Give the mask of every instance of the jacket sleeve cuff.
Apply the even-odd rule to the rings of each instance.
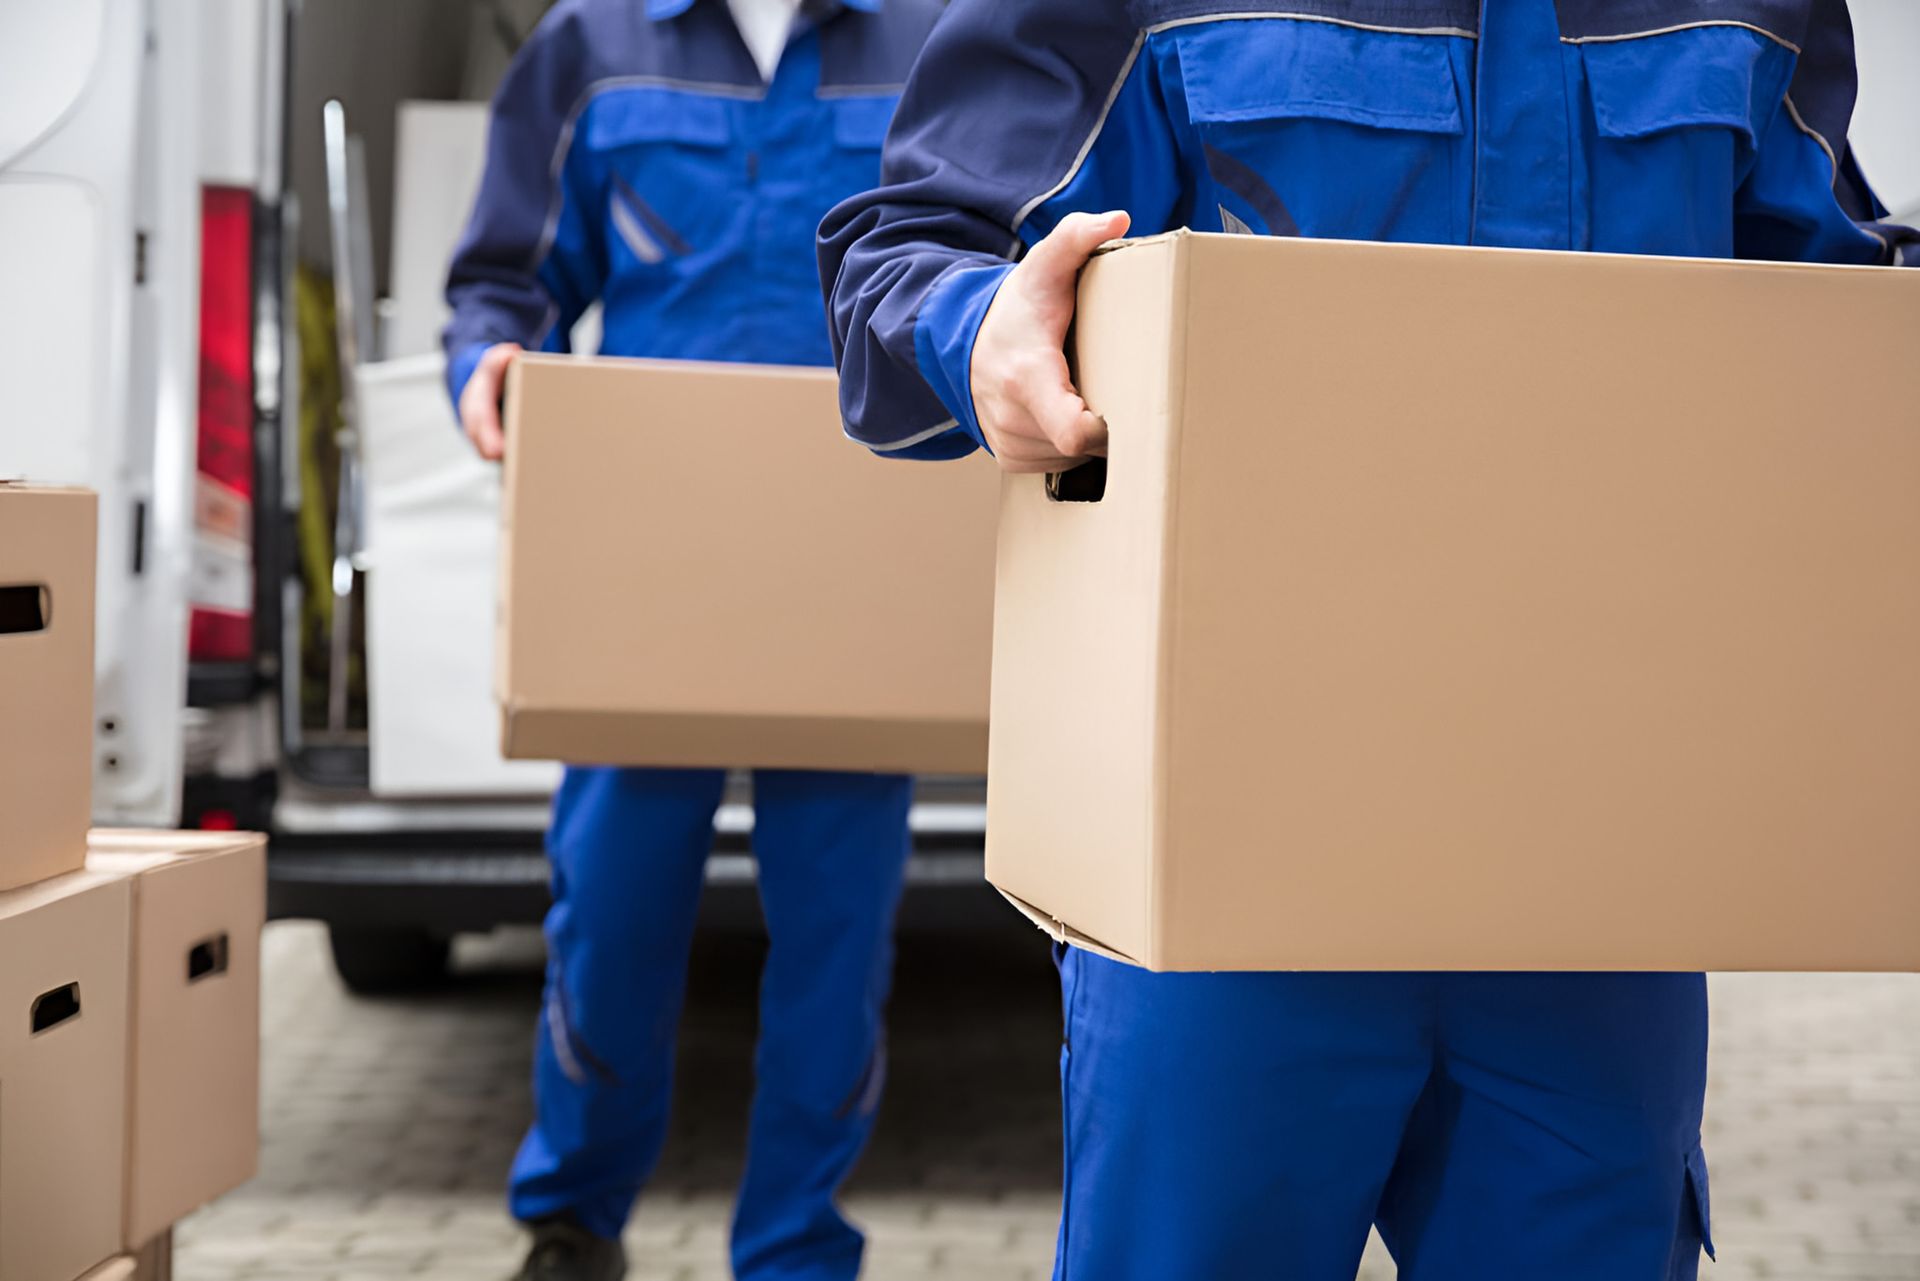
[[[975,410],[971,386],[971,363],[980,325],[1013,264],[1009,263],[954,268],[940,277],[925,297],[914,324],[915,357],[923,378],[962,428],[984,448],[986,444]]]
[[[447,383],[457,420],[461,397],[483,356],[493,343],[478,342],[463,346],[451,354],[447,368]]]

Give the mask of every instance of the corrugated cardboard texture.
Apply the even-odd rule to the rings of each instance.
[[[91,786],[96,498],[89,492],[0,483],[0,592],[8,598],[0,607],[0,891],[76,870],[83,864],[91,801]]]
[[[1155,744],[1154,876],[1129,883],[1152,937],[1130,957],[1163,969],[1920,969],[1920,576],[1920,417],[1908,350],[1920,326],[1920,273],[1182,235],[1098,258],[1084,277],[1079,356],[1087,395],[1114,435],[1107,506],[1152,483],[1172,488],[1158,576],[1143,575],[1117,600],[1109,583],[1001,597],[998,642],[1016,653],[1088,612],[1129,645],[1146,614],[1161,628]],[[1039,792],[1030,804],[993,808],[994,879],[1044,913],[1112,945],[1089,921],[1117,910],[1090,848],[1066,849]],[[1136,712],[1063,718],[1043,699],[1021,710],[996,704],[995,771],[1036,770],[1139,729]],[[1165,406],[1131,395],[1119,367],[1153,354],[1089,314],[1174,315],[1186,342],[1162,348],[1175,394]],[[1004,560],[1048,556],[1081,535],[1036,482],[1010,487]],[[1064,873],[1050,897],[1034,897],[1030,862]],[[1141,258],[1173,264],[1157,274],[1126,266]]]
[[[83,871],[0,895],[0,1276],[9,1281],[68,1281],[119,1250],[123,1193],[131,883],[122,877]]]
[[[131,877],[133,886],[132,1027],[124,1248],[137,1248],[197,1208],[249,1180],[256,1171],[259,1140],[260,935],[265,915],[265,839],[246,833],[100,832],[91,837],[88,867]]]
[[[997,480],[990,462],[940,466],[876,459],[841,437],[835,381],[828,371],[527,356],[510,377],[499,681],[506,755],[634,765],[743,766],[979,773],[985,766]]]

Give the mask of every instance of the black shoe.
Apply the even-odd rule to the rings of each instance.
[[[532,1241],[527,1257],[513,1281],[622,1281],[627,1271],[627,1261],[621,1242],[592,1235],[569,1217],[553,1217],[529,1224]]]

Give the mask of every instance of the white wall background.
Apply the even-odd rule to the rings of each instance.
[[[1852,0],[1861,91],[1850,136],[1860,162],[1884,203],[1910,221],[1920,217],[1920,0]]]

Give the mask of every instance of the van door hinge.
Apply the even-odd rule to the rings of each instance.
[[[148,234],[143,231],[136,231],[135,236],[134,271],[134,282],[137,287],[146,285],[147,279]]]

